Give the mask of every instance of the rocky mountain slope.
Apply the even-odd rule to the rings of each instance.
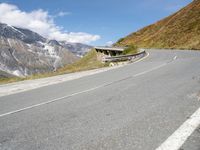
[[[26,29],[23,29],[7,25],[7,24],[0,23],[0,77],[13,76],[11,75],[18,76],[26,76],[34,74],[54,71],[68,64],[75,62],[79,58],[75,55],[82,55],[85,51],[80,54],[79,47],[68,48],[63,42],[59,42],[55,40],[48,40],[36,33]],[[77,49],[77,54],[76,52]]]
[[[79,43],[74,43],[64,42],[60,42],[63,46],[69,50],[74,54],[80,57],[84,56],[84,55],[90,51],[93,47],[85,44]]]
[[[181,9],[181,10],[166,18],[142,29],[136,32],[131,34],[126,37],[119,40],[116,44],[117,45],[127,45],[134,44],[140,47],[147,48],[170,48],[191,49],[200,49],[200,0],[195,0],[187,6]]]

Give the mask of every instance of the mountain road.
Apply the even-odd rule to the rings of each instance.
[[[139,62],[130,64],[125,66],[76,79],[21,92],[0,97],[0,150],[101,150],[174,150],[182,148],[185,150],[199,150],[200,137],[199,133],[200,121],[200,52],[195,51],[169,50],[147,50],[150,56]]]

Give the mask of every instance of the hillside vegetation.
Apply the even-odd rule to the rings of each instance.
[[[134,54],[138,53],[139,50],[138,50],[137,46],[136,46],[132,44],[130,45],[126,48],[125,49],[122,54],[125,55]]]
[[[41,78],[54,76],[59,75],[70,73],[82,71],[95,69],[105,67],[109,65],[107,63],[103,63],[97,59],[97,52],[94,50],[92,50],[89,52],[82,58],[76,62],[72,64],[68,65],[65,66],[59,69],[55,72],[44,73],[42,74],[37,74],[23,78],[15,77],[0,77],[0,84],[9,83],[19,81],[34,79],[38,79]]]
[[[136,32],[131,34],[126,37],[119,40],[115,45],[120,46],[125,46],[133,44],[143,48],[161,48],[192,49],[199,49],[200,51],[200,0],[195,0],[187,6],[183,8],[179,11],[168,17],[164,19],[146,27]]]
[[[70,65],[66,65],[68,66],[62,68],[58,70],[58,72],[63,73],[68,73],[82,71],[94,69],[101,68],[107,66],[107,64],[105,63],[103,63],[97,59],[97,53],[94,49],[92,50],[86,54],[83,58],[76,62]]]

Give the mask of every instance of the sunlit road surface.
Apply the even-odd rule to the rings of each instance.
[[[199,150],[199,142],[192,143],[192,135],[198,135],[198,131],[200,120],[199,112],[200,104],[200,52],[190,51],[186,51],[148,50],[149,56],[142,61],[104,72],[98,74],[87,76],[81,78],[23,92],[6,96],[0,97],[0,150],[101,150],[173,150],[181,148],[182,146],[189,147],[190,150]],[[200,142],[200,137],[195,136],[195,140]]]

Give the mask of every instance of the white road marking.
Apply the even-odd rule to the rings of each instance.
[[[97,69],[85,71],[73,73],[51,77],[44,78],[32,80],[29,80],[21,81],[17,83],[12,83],[0,85],[0,97],[18,93],[24,92],[42,87],[43,87],[64,82],[73,80],[88,76],[104,72],[111,70],[120,68],[130,64],[116,66],[112,67],[108,67]],[[145,59],[149,56],[149,53],[147,51],[147,55],[140,59],[131,63],[130,65],[141,61]]]
[[[197,129],[200,124],[200,107],[195,113],[180,126],[166,141],[159,146],[156,150],[179,150],[181,147],[186,141],[191,134]]]
[[[13,111],[5,113],[0,115],[0,117],[2,117],[13,114],[23,111],[37,107],[48,104],[61,100],[67,98],[80,94],[88,92],[99,88],[103,86],[96,86],[98,87],[90,88],[90,89],[79,92],[64,96],[59,98],[44,102],[37,104],[27,107]]]
[[[172,59],[175,60],[177,59],[177,56],[176,56]]]
[[[33,105],[20,109],[12,111],[6,113],[0,114],[0,117],[3,117],[13,114],[24,111],[30,109],[44,105],[52,103],[58,101],[71,97],[76,95],[81,94],[95,90],[103,87],[108,86],[115,83],[126,80],[132,78],[140,76],[153,71],[165,66],[166,65],[169,63],[164,63],[160,65],[146,71],[136,74],[132,76],[127,77],[119,80],[104,84],[98,86],[82,91],[68,95],[58,98],[48,101]]]
[[[167,65],[169,63],[166,63],[162,64],[158,66],[143,72],[133,75],[132,77],[135,77],[146,74],[147,73],[151,72],[158,69],[163,67]]]

